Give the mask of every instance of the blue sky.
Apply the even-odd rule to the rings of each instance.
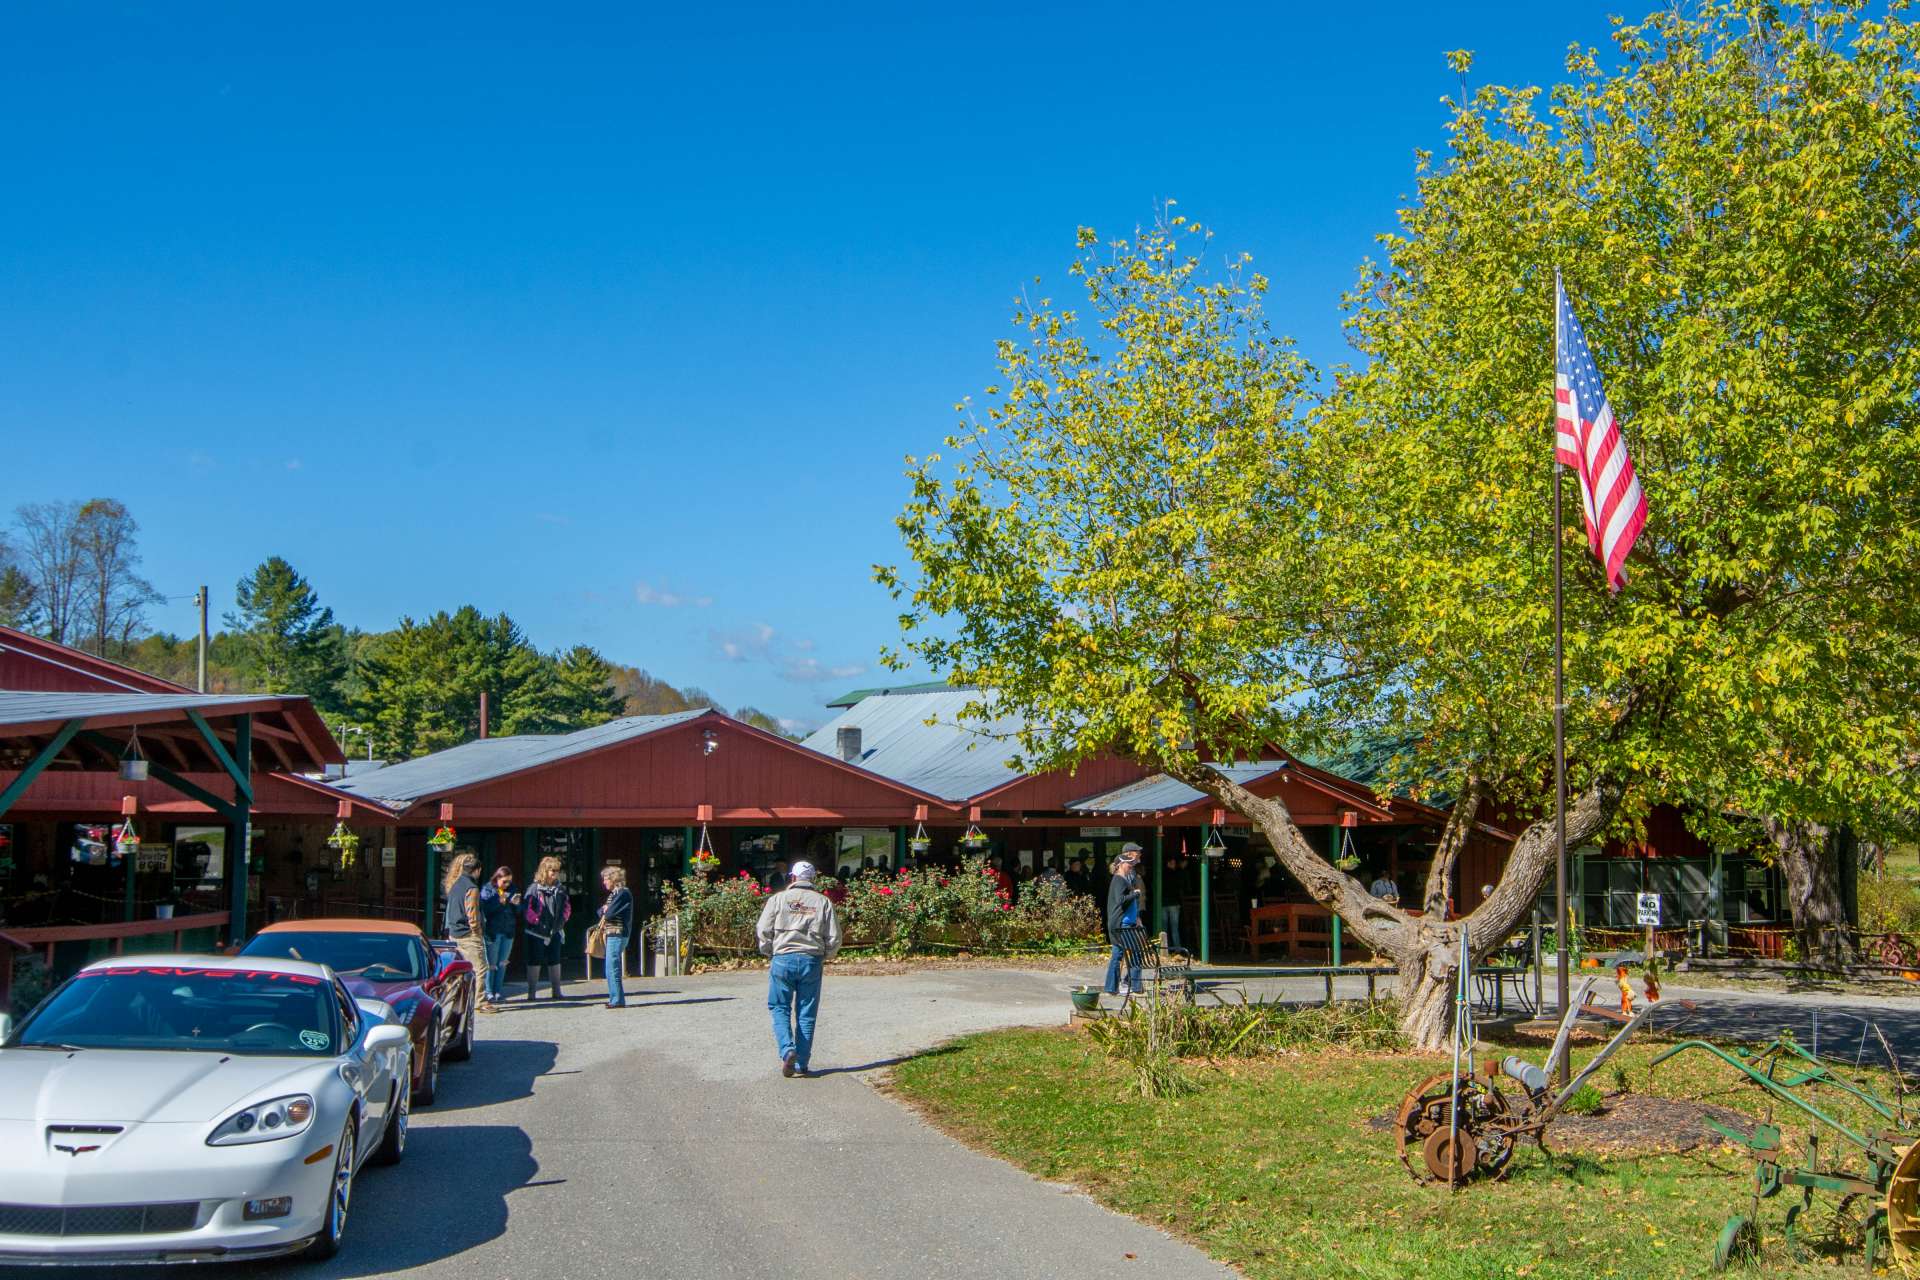
[[[0,22],[0,115],[7,121],[0,243],[0,433],[9,443],[0,504],[112,494],[141,520],[147,574],[170,597],[208,581],[221,608],[252,564],[279,553],[310,577],[341,620],[370,629],[464,603],[511,613],[543,648],[584,641],[664,678],[813,723],[827,694],[893,677],[875,668],[898,611],[870,578],[874,562],[897,559],[902,455],[937,448],[956,401],[987,383],[1013,295],[1036,274],[1059,291],[1078,224],[1122,234],[1170,197],[1273,279],[1272,315],[1319,363],[1341,358],[1336,299],[1410,187],[1413,149],[1442,141],[1440,97],[1458,88],[1441,51],[1475,49],[1475,80],[1551,83],[1570,40],[1605,41],[1604,7],[1379,3],[1371,6],[730,6],[370,6],[356,10],[186,4],[14,6]],[[192,609],[179,598],[153,620],[184,632]]]

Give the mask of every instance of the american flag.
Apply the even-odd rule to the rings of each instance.
[[[1609,404],[1582,329],[1556,273],[1556,461],[1572,468],[1579,477],[1586,531],[1591,549],[1604,566],[1610,590],[1618,591],[1625,583],[1624,563],[1644,525],[1648,509],[1621,432]]]

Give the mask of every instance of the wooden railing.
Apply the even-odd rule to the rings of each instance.
[[[173,934],[173,948],[182,949],[184,935],[189,932],[226,927],[231,915],[223,911],[138,921],[81,925],[9,927],[3,936],[13,945],[0,945],[0,1011],[10,1005],[15,951],[42,951],[46,964],[51,972],[57,946],[64,942],[112,940],[114,955],[124,954],[126,938]]]

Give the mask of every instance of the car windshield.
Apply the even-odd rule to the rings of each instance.
[[[426,978],[424,949],[417,940],[398,933],[357,933],[341,931],[276,931],[259,934],[244,947],[242,955],[300,959],[325,964],[342,974],[357,974],[373,981],[417,981]]]
[[[259,970],[128,964],[85,970],[53,993],[18,1029],[10,1046],[74,1049],[190,1050],[247,1055],[330,1056],[338,1052],[338,1009],[331,984],[316,976]]]

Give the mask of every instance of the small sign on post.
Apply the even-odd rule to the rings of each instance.
[[[1644,927],[1645,933],[1644,953],[1647,960],[1652,961],[1654,949],[1654,930],[1661,922],[1661,902],[1659,893],[1644,892],[1637,894],[1637,922]]]

